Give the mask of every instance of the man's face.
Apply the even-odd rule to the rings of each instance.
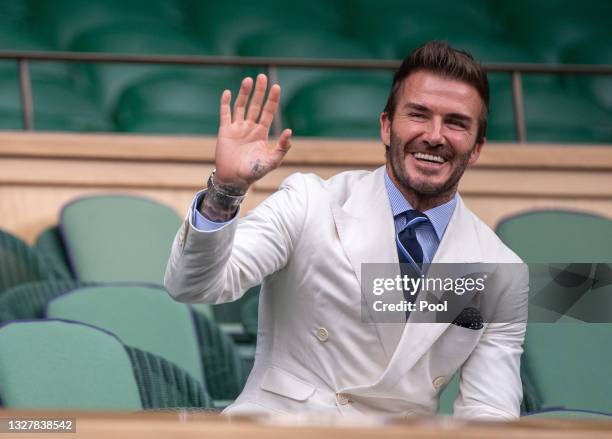
[[[384,144],[389,146],[387,162],[391,177],[402,191],[420,198],[450,198],[456,190],[459,180],[467,167],[477,161],[484,142],[476,143],[479,116],[482,110],[482,100],[474,87],[466,83],[451,79],[447,79],[429,72],[417,71],[405,79],[399,91],[393,120],[389,119],[386,113],[381,114],[381,137]]]

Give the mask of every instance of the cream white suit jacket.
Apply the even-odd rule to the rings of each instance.
[[[190,211],[175,239],[165,275],[165,285],[170,295],[181,302],[217,304],[236,300],[250,287],[262,283],[257,348],[254,366],[242,394],[226,411],[231,414],[256,411],[271,412],[332,411],[346,414],[381,413],[396,415],[432,414],[436,412],[440,393],[456,371],[461,369],[460,393],[454,405],[455,417],[510,419],[518,417],[522,391],[519,369],[525,330],[525,323],[488,323],[479,331],[445,323],[372,324],[361,320],[361,264],[365,262],[398,263],[394,225],[381,167],[374,171],[349,171],[325,181],[313,174],[295,174],[286,179],[281,188],[240,220],[232,222],[215,232],[200,232],[192,226]],[[464,205],[460,197],[433,262],[520,262],[519,258],[500,242],[496,235]],[[527,279],[519,276],[506,280],[505,294],[527,297]]]

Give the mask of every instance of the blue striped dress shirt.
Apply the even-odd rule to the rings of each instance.
[[[429,218],[430,222],[423,222],[418,224],[415,229],[417,239],[423,250],[423,262],[428,263],[432,261],[447,227],[455,208],[457,201],[457,194],[455,194],[451,200],[445,203],[423,212]],[[396,234],[403,230],[406,225],[406,219],[404,213],[413,208],[392,181],[387,172],[384,173],[385,187],[386,187],[394,220]]]

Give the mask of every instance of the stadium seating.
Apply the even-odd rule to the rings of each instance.
[[[204,73],[198,77],[183,73],[164,73],[148,77],[124,89],[119,99],[114,116],[117,129],[121,131],[136,133],[217,134],[219,123],[219,98],[224,89],[236,89],[236,85],[240,83],[241,78],[233,75],[223,78],[207,77]]]
[[[236,47],[239,41],[265,31],[284,33],[289,30],[306,30],[315,35],[320,31],[339,31],[343,28],[345,4],[341,1],[335,0],[319,0],[307,2],[294,2],[289,7],[284,0],[263,0],[256,2],[245,0],[237,0],[230,2],[203,2],[195,0],[191,0],[188,5],[192,25],[204,43],[212,48],[214,54],[225,55],[237,55]]]
[[[555,87],[531,87],[528,93],[524,94],[524,105],[527,136],[527,141],[538,142],[581,143],[612,143],[612,126],[609,115],[593,101],[581,95]],[[491,96],[490,104],[491,108],[488,127],[488,140],[511,141],[516,140],[511,92],[509,88],[494,90]]]
[[[180,6],[180,1],[168,0],[97,0],[93,2],[83,2],[79,0],[56,0],[49,2],[43,0],[35,2],[30,9],[33,24],[38,28],[42,28],[45,33],[52,36],[54,43],[65,49],[81,33],[97,27],[120,22],[130,22],[136,25],[143,22],[162,26],[168,23],[178,25],[185,19],[183,10]]]
[[[190,311],[187,305],[173,301],[162,288],[124,285],[104,285],[78,288],[51,300],[47,306],[46,317],[78,321],[107,330],[117,336],[123,343],[158,355],[176,364],[204,384],[204,373],[200,359],[199,347]]]
[[[543,409],[556,408],[612,413],[612,398],[606,387],[601,385],[608,380],[608,365],[612,359],[612,353],[607,347],[612,331],[610,316],[610,286],[604,271],[612,259],[612,221],[606,218],[577,212],[554,211],[535,211],[511,217],[500,222],[495,231],[505,243],[527,262],[543,264],[564,263],[564,272],[570,283],[559,277],[554,265],[550,268],[552,277],[565,285],[564,289],[550,290],[558,296],[557,303],[566,303],[569,288],[582,288],[584,283],[588,284],[577,301],[569,303],[564,312],[544,313],[530,305],[530,322],[526,333],[524,363],[531,376]],[[584,261],[586,268],[600,270],[582,277],[579,272],[580,266],[573,265]],[[533,288],[535,280],[532,275],[531,283],[530,304],[534,301],[542,290],[538,287]],[[531,270],[538,269],[539,265],[530,265]],[[599,263],[596,267],[589,263]]]
[[[316,136],[329,137],[338,136],[352,138],[366,137],[375,138],[379,136],[379,116],[384,107],[390,87],[390,81],[374,78],[352,77],[348,76],[343,79],[333,78],[322,78],[300,88],[295,95],[287,104],[285,108],[284,118],[286,125],[292,127],[295,136]]]
[[[58,278],[72,279],[73,275],[70,268],[68,259],[61,238],[59,230],[57,226],[53,226],[44,230],[36,237],[35,248],[42,258],[46,260],[48,265],[50,265]]]
[[[393,58],[397,55],[397,45],[401,43],[404,50],[410,50],[431,39],[446,39],[466,35],[466,28],[475,39],[486,41],[498,32],[498,26],[494,18],[489,13],[487,4],[479,0],[456,2],[441,0],[424,2],[415,0],[353,0],[347,14],[348,33],[356,39],[370,46],[382,57]],[[407,56],[405,52],[401,57]]]
[[[146,22],[141,23],[125,22],[120,22],[100,26],[83,31],[74,39],[69,47],[70,51],[83,52],[101,52],[125,54],[170,55],[205,55],[211,52],[205,45],[189,36],[176,27]],[[192,72],[196,75],[201,72],[201,68],[191,67],[164,66],[152,64],[147,65],[101,64],[80,64],[74,69],[80,80],[91,87],[92,93],[96,93],[97,100],[108,111],[112,111],[123,88],[151,74],[162,72]],[[221,76],[228,73],[228,69],[218,68],[209,68],[206,74],[214,73]]]
[[[607,41],[603,38],[599,38],[594,41],[589,41],[570,48],[561,54],[561,58],[563,62],[571,64],[612,64],[612,52],[609,47],[612,47],[612,41]],[[586,76],[576,76],[571,79],[571,83],[580,92],[586,92],[608,110],[608,114],[612,114],[612,77],[608,76],[588,75]]]
[[[24,242],[17,237],[7,232],[0,230],[0,298],[3,292],[12,287],[21,283],[55,278],[52,270],[38,254]]]
[[[63,239],[75,276],[80,280],[86,282],[138,282],[162,285],[164,273],[172,242],[181,222],[180,218],[169,208],[154,201],[137,197],[121,195],[102,195],[82,198],[70,203],[63,208],[60,221]]]
[[[298,29],[288,29],[282,32],[267,29],[257,33],[251,34],[236,43],[236,53],[241,56],[323,59],[370,59],[375,58],[375,53],[369,49],[355,41],[336,33],[321,31],[314,33],[310,30]],[[278,82],[282,89],[282,102],[289,102],[297,90],[302,85],[322,77],[336,77],[340,80],[347,78],[347,70],[311,69],[279,68],[278,72]],[[363,75],[363,78],[383,76],[390,77],[389,73],[376,71],[364,71],[362,72],[350,72],[354,76]],[[252,69],[247,72],[253,77],[262,70]]]
[[[0,350],[4,353],[0,358],[0,395],[3,405],[8,408],[60,408],[140,410],[142,406],[130,359],[122,344],[109,334],[90,327],[57,321],[10,323],[0,328]]]
[[[78,287],[84,286],[84,284],[74,280],[61,279],[59,280],[50,280],[22,283],[7,290],[0,295],[0,323],[15,320],[43,319],[45,315],[45,311],[47,303],[54,298]]]
[[[0,358],[0,397],[4,408],[75,409],[133,410],[184,407],[211,407],[210,400],[198,383],[192,380],[175,365],[149,353],[124,346],[112,335],[93,327],[59,320],[47,320],[38,322],[13,322],[0,327],[0,349],[4,353]]]
[[[567,0],[518,0],[510,2],[490,2],[493,12],[503,24],[503,38],[526,48],[530,48],[536,55],[536,62],[553,63],[561,62],[561,55],[565,49],[582,41],[595,41],[603,35],[609,36],[609,18],[612,13],[612,4],[605,0],[585,0],[581,1]]]

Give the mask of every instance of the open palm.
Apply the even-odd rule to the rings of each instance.
[[[250,77],[243,80],[232,111],[230,110],[231,94],[230,90],[225,90],[221,96],[220,111],[220,125],[215,155],[216,176],[220,183],[230,185],[238,190],[245,190],[253,183],[275,168],[279,166],[284,156],[290,147],[291,130],[287,129],[282,132],[276,145],[269,145],[269,130],[279,105],[281,91],[279,86],[275,84],[271,87],[267,100],[263,103],[267,86],[267,77],[261,73],[257,78],[252,98],[247,108],[248,99],[253,86],[253,81]]]

